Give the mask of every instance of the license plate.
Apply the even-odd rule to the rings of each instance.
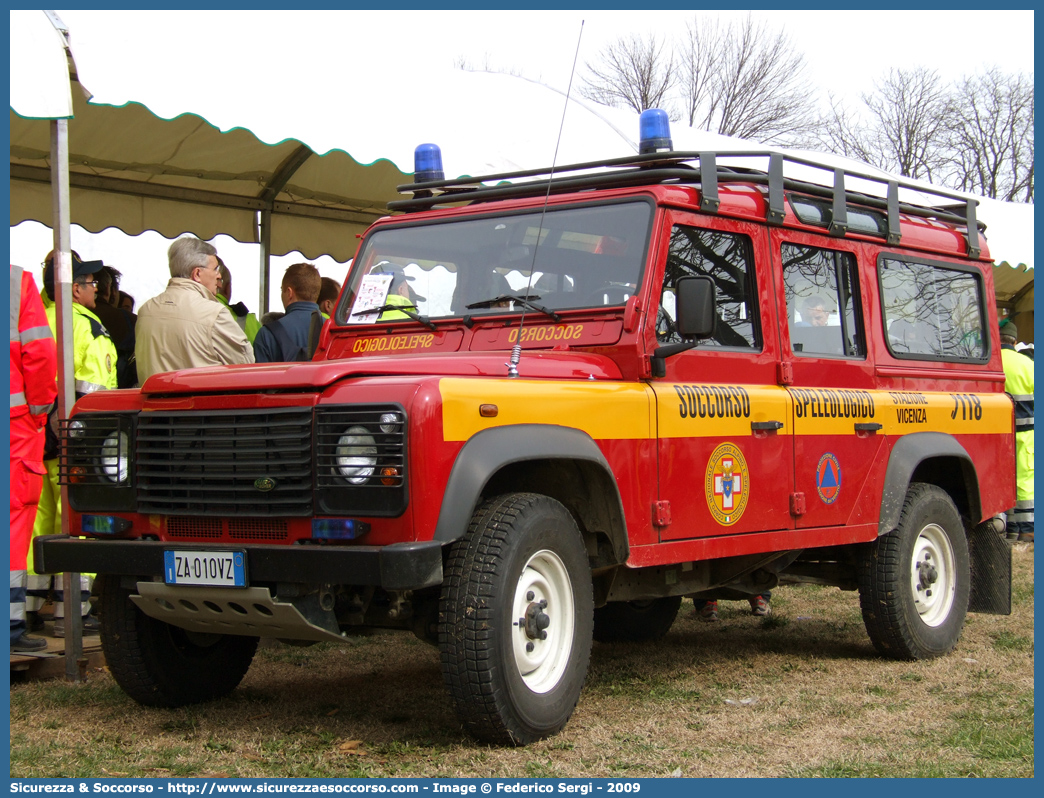
[[[187,585],[241,587],[246,586],[244,562],[244,552],[220,551],[164,550],[165,582],[172,585]]]

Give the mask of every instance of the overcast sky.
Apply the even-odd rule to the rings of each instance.
[[[243,125],[270,142],[293,134],[295,117],[313,112],[315,105],[301,99],[322,96],[326,102],[351,104],[353,83],[381,81],[394,93],[397,84],[434,67],[451,67],[461,56],[476,66],[516,72],[563,89],[567,86],[583,20],[578,72],[608,43],[630,33],[676,34],[696,17],[693,11],[234,11],[57,11],[69,29],[80,78],[100,103],[140,102],[167,118],[190,110],[223,129]],[[753,11],[754,20],[785,31],[809,64],[809,80],[822,91],[856,98],[890,67],[926,66],[951,79],[995,65],[1007,72],[1033,72],[1033,11],[818,11]],[[74,245],[94,251],[80,254],[102,258],[102,252],[126,251],[125,260],[161,258],[165,243],[154,234],[118,245],[114,231],[96,242],[74,228]],[[50,233],[28,223],[12,230],[12,262],[34,265],[42,259]],[[234,262],[257,263],[257,247],[224,240],[217,245]],[[408,109],[391,113],[381,108],[367,124],[409,124]],[[256,277],[237,281],[236,293],[252,307],[256,306]],[[328,259],[317,262],[323,273],[341,280],[344,269]],[[131,279],[126,286],[143,302],[155,289]],[[748,12],[705,12],[725,20],[742,19]],[[276,284],[285,264],[276,259],[272,269]],[[351,152],[349,130],[338,146]]]
[[[518,72],[565,89],[580,38],[579,74],[608,42],[631,33],[675,35],[696,17],[693,11],[468,11],[253,11],[249,12],[59,11],[71,31],[74,50],[84,83],[105,102],[144,101],[160,114],[209,110],[219,126],[245,123],[226,119],[250,115],[265,98],[290,100],[303,83],[320,81],[350,104],[352,83],[361,80],[394,83],[431,66],[451,66],[460,56],[477,65]],[[1033,11],[760,11],[749,12],[771,30],[783,30],[809,63],[809,79],[826,92],[855,94],[872,89],[872,80],[893,66],[928,66],[949,79],[993,64],[1006,71],[1033,71]],[[747,11],[701,12],[726,21],[744,19]],[[264,110],[278,114],[278,102]]]

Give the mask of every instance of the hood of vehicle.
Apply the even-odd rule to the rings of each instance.
[[[140,387],[143,395],[156,395],[218,393],[248,393],[254,391],[320,391],[341,380],[373,376],[465,376],[506,377],[508,353],[500,351],[487,353],[470,352],[359,358],[323,361],[204,367],[153,375]],[[523,353],[518,368],[520,378],[620,380],[623,375],[610,358],[590,353],[531,351]]]

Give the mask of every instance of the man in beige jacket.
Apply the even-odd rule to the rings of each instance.
[[[253,350],[246,336],[225,306],[215,298],[221,272],[213,245],[194,237],[183,237],[173,242],[167,253],[171,278],[164,292],[146,302],[138,312],[135,352],[139,385],[154,374],[188,368],[254,362]]]

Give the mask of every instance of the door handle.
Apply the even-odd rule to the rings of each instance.
[[[855,432],[867,432],[874,433],[883,428],[883,424],[872,422],[859,422],[854,424]]]
[[[752,431],[777,431],[785,426],[782,421],[756,421],[751,423],[751,427]]]

